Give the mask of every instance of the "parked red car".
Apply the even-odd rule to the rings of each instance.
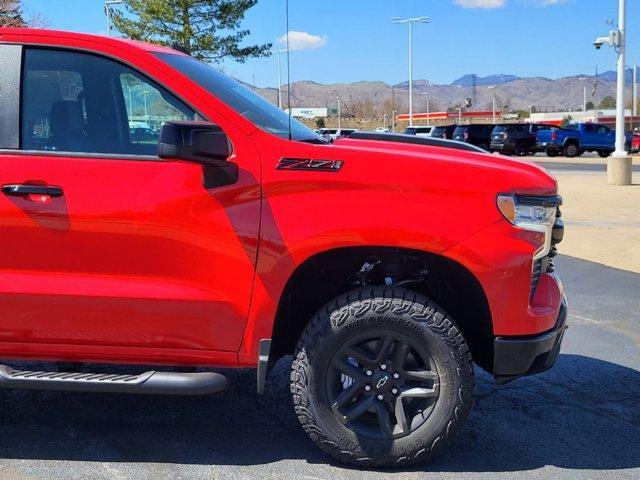
[[[631,143],[630,152],[632,153],[636,153],[640,152],[640,133],[632,133]]]
[[[547,369],[556,361],[565,327],[566,309],[562,286],[552,268],[555,245],[563,236],[555,178],[532,164],[479,152],[475,147],[434,139],[359,133],[331,144],[263,99],[207,65],[177,51],[144,43],[65,32],[0,28],[0,185],[0,252],[0,356],[9,360],[180,366],[257,368],[257,390],[262,393],[270,366],[281,356],[292,355],[291,389],[295,412],[311,439],[334,458],[353,465],[388,466],[427,460],[458,431],[473,404],[474,362],[503,382]],[[224,391],[228,382],[221,373],[185,373],[168,368],[132,375],[82,372],[23,370],[0,366],[0,387],[11,388],[194,395]],[[133,123],[158,132],[143,139],[131,137]]]

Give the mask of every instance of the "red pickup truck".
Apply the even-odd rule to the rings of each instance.
[[[542,371],[556,362],[565,326],[566,302],[552,260],[563,234],[556,180],[534,164],[483,153],[475,147],[437,139],[357,132],[332,144],[246,88],[186,54],[156,45],[75,33],[24,29],[0,29],[0,225],[0,357],[15,362],[54,361],[67,367],[46,371],[0,366],[0,388],[164,394],[204,394],[224,391],[229,381],[211,368],[255,367],[258,392],[263,392],[270,368],[279,357],[292,355],[291,388],[294,410],[307,434],[320,448],[343,463],[372,466],[405,465],[428,459],[457,433],[473,403],[475,364],[494,375],[499,383]],[[139,374],[119,374],[118,364],[166,366]],[[93,374],[80,364],[99,362],[113,365],[113,374]]]

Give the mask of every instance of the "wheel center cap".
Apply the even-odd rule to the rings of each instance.
[[[379,371],[374,374],[372,381],[374,388],[379,392],[385,392],[391,389],[392,385],[392,375],[385,371]]]

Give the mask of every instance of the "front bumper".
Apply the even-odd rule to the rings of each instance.
[[[490,145],[490,150],[493,152],[511,152],[515,151],[516,145],[508,142],[491,142]]]
[[[494,341],[494,375],[498,384],[502,384],[520,377],[540,373],[552,367],[557,360],[566,327],[567,307],[566,299],[564,295],[556,323],[552,330],[540,335],[520,337],[496,337]]]

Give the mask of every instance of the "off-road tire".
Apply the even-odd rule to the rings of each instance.
[[[291,374],[291,389],[295,412],[305,431],[318,447],[341,463],[362,467],[388,467],[407,466],[428,461],[452,440],[469,414],[473,401],[474,373],[470,352],[461,331],[442,308],[421,295],[404,288],[366,287],[341,295],[322,308],[311,320],[300,337],[294,356]],[[341,423],[331,409],[324,387],[331,356],[350,338],[363,333],[368,329],[373,329],[412,335],[426,346],[438,368],[440,392],[430,416],[419,426],[404,437],[377,439],[357,435],[345,425]]]
[[[571,158],[576,157],[580,155],[580,150],[578,145],[574,143],[568,143],[563,149],[563,155],[569,158]]]
[[[545,150],[546,156],[553,158],[558,156],[558,152],[554,150]]]
[[[612,151],[610,150],[600,150],[596,153],[602,158],[606,158],[609,157],[612,153]]]

